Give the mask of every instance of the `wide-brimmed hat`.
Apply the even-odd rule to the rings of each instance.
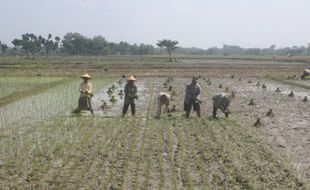
[[[131,76],[126,79],[129,81],[136,81],[136,78],[133,76]]]
[[[83,75],[79,78],[86,78],[91,79],[91,76],[90,75],[86,73],[86,74]]]

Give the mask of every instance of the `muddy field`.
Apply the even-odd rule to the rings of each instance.
[[[94,90],[93,105],[95,113],[94,117],[87,112],[77,115],[70,113],[76,105],[78,96],[77,88],[80,81],[72,78],[61,78],[61,83],[33,92],[32,88],[38,84],[37,80],[27,88],[22,85],[23,79],[12,78],[12,85],[25,92],[25,97],[5,100],[6,104],[0,105],[1,120],[0,125],[0,189],[177,189],[309,189],[310,177],[310,124],[310,102],[303,102],[304,96],[310,97],[310,92],[306,87],[308,82],[289,79],[295,83],[289,83],[281,78],[274,80],[261,74],[256,77],[251,77],[242,70],[224,68],[221,73],[216,70],[197,70],[200,77],[199,82],[203,91],[201,96],[202,118],[198,118],[193,112],[189,121],[184,118],[183,101],[186,86],[195,70],[188,71],[174,70],[162,72],[159,70],[137,73],[138,79],[137,84],[138,88],[137,113],[135,117],[131,117],[130,113],[125,117],[121,117],[123,99],[118,94],[124,87],[126,81],[120,78],[122,71],[112,77],[93,79]],[[219,119],[212,119],[212,96],[220,92],[234,93],[235,97],[231,104],[231,116],[226,119],[222,113],[218,113]],[[170,114],[163,110],[162,117],[157,120],[157,95],[163,91],[176,94],[173,98],[171,105],[177,109]],[[174,79],[166,86],[164,84],[170,72]],[[108,96],[107,89],[115,85],[114,93]],[[253,126],[258,118],[262,121],[260,126]],[[265,116],[271,108],[274,115]],[[113,103],[109,100],[113,96],[118,100]],[[252,98],[256,105],[248,105]],[[288,96],[291,91],[295,92],[293,97]],[[265,71],[269,75],[275,71]],[[108,106],[102,108],[104,101]],[[47,84],[55,81],[48,79]],[[278,87],[281,92],[274,92]],[[7,92],[14,94],[14,89]]]

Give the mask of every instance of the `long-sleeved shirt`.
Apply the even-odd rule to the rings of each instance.
[[[129,104],[134,103],[134,100],[137,93],[137,87],[136,85],[132,85],[126,84],[124,90],[125,95],[125,99],[124,100],[125,104]]]
[[[189,83],[186,87],[186,91],[185,98],[184,102],[187,104],[191,101],[195,101],[197,98],[198,100],[201,93],[201,88],[199,84],[197,83],[195,86],[193,83]]]
[[[92,84],[89,82],[82,82],[80,85],[79,89],[81,97],[82,96],[89,96],[87,95],[92,93]]]
[[[231,100],[230,96],[226,93],[222,93],[218,94],[214,96],[213,95],[212,101],[213,99],[213,106],[214,108],[218,108],[222,110],[224,110],[228,108],[230,104]]]

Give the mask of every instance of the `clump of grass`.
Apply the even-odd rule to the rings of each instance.
[[[257,86],[259,87],[261,85],[259,81],[258,81],[256,85]]]
[[[251,105],[256,105],[253,98],[252,98],[249,103],[248,105],[253,106]]]
[[[294,92],[292,90],[288,96],[290,97],[294,97]]]
[[[169,86],[168,89],[168,91],[172,91],[172,86]]]
[[[112,104],[116,103],[117,101],[118,100],[114,97],[116,96],[112,96],[110,100],[108,101],[112,102]]]
[[[166,80],[163,84],[165,88],[168,88],[168,84],[169,85],[167,81]]]
[[[275,91],[275,92],[280,93],[281,91],[278,87]]]
[[[253,83],[250,79],[248,82],[249,83]]]
[[[309,102],[308,97],[306,95],[303,100],[303,102]]]
[[[119,79],[117,83],[118,83],[118,84],[120,88],[123,82],[122,79]]]
[[[242,81],[242,80],[241,76],[238,80],[238,81]]]
[[[176,109],[176,105],[173,105],[170,111],[171,112],[176,112],[177,110]]]
[[[274,117],[274,114],[272,109],[271,109],[267,112],[266,116],[273,117]]]
[[[113,84],[111,87],[112,91],[114,91],[117,87]]]
[[[123,96],[124,94],[123,90],[119,90],[121,91],[117,94],[120,96]]]
[[[256,122],[254,123],[254,127],[260,127],[262,125],[260,119],[261,118],[257,118]]]
[[[263,89],[267,89],[267,88],[266,84],[263,84],[262,87]]]
[[[231,75],[231,79],[234,79],[236,77],[233,75]]]
[[[103,112],[106,108],[107,110],[108,105],[107,104],[103,99],[102,101],[102,106],[101,104],[100,108]]]
[[[110,88],[108,88],[107,93],[107,94],[111,95],[113,92],[114,91]]]
[[[219,84],[219,88],[222,88],[222,84]]]
[[[232,98],[235,98],[235,94],[233,90],[231,93]]]

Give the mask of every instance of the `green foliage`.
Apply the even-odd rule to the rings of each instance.
[[[22,35],[22,39],[14,39],[12,42],[15,47],[20,47],[25,51],[27,55],[31,54],[33,59],[34,59],[35,54],[39,52],[41,49],[41,43],[36,35],[35,35],[31,33],[27,33]]]
[[[0,46],[2,53],[5,53],[8,48],[9,47],[5,44],[1,43],[1,40],[0,42]]]
[[[39,36],[39,38],[38,38],[41,44],[45,51],[46,57],[46,59],[51,52],[55,52],[59,47],[60,38],[56,36],[55,39],[55,43],[52,39],[51,41],[52,36],[53,35],[49,34],[47,39],[43,38],[45,37]]]
[[[104,37],[100,36],[96,36],[92,38],[89,38],[78,33],[66,33],[62,41],[62,49],[66,54],[73,55],[139,55],[154,54],[154,47],[151,45],[147,45],[143,44],[137,45],[136,44],[130,45],[129,43],[122,41],[120,43],[108,42]]]
[[[164,39],[160,41],[158,41],[157,45],[162,48],[162,47],[166,48],[167,51],[169,56],[170,61],[172,61],[172,59],[171,55],[172,51],[173,51],[178,47],[176,46],[178,43],[178,41],[174,41],[169,39],[170,40]]]

